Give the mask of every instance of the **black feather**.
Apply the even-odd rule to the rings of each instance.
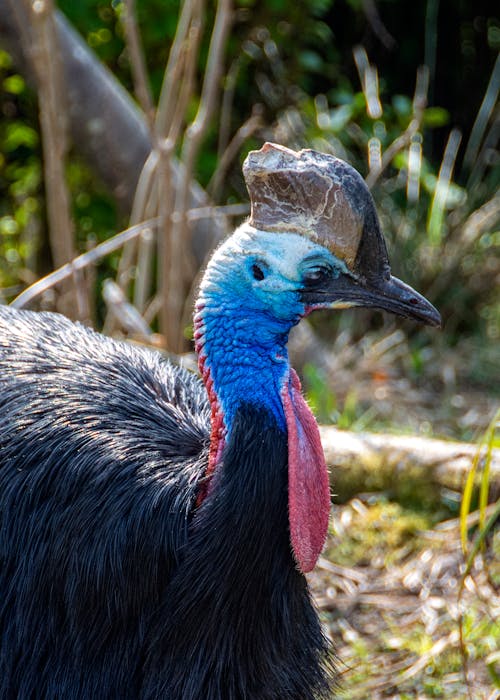
[[[330,656],[303,575],[296,570],[290,548],[287,511],[287,441],[271,414],[252,404],[239,408],[218,478],[200,508],[195,503],[208,458],[210,411],[204,388],[195,376],[164,361],[158,353],[107,339],[56,314],[17,312],[0,306],[0,698],[7,700],[165,699],[170,700],[310,700],[328,697],[331,675]]]

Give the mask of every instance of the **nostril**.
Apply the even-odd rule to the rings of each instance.
[[[417,298],[415,297],[411,297],[408,303],[412,305],[417,305],[419,302]]]

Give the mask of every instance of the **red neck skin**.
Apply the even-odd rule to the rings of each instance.
[[[299,378],[294,370],[290,368],[289,380],[283,388],[282,396],[288,431],[289,521],[291,544],[298,567],[304,574],[312,571],[323,548],[327,535],[331,501],[328,470],[326,466],[317,423],[302,394]]]
[[[198,366],[204,383],[206,388],[211,410],[211,432],[208,465],[205,473],[205,477],[200,487],[197,499],[197,506],[200,506],[203,501],[209,493],[213,475],[217,465],[221,460],[225,443],[226,431],[223,414],[214,386],[209,367],[206,362],[206,355],[203,349],[203,333],[201,316],[197,316],[195,320],[195,330],[194,334],[195,348],[198,358]]]
[[[291,546],[298,569],[303,573],[308,573],[313,569],[321,552],[327,535],[330,507],[329,479],[316,421],[302,395],[300,382],[294,370],[289,367],[284,378],[281,397],[288,435],[288,484],[289,522]],[[201,505],[212,487],[214,473],[221,462],[227,434],[223,411],[216,393],[203,346],[203,331],[201,314],[197,314],[195,321],[195,345],[198,355],[199,369],[205,384],[211,408],[211,435],[208,464],[204,480],[197,498],[197,506]]]

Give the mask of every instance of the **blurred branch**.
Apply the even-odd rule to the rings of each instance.
[[[32,44],[30,50],[36,74],[41,134],[42,138],[44,179],[50,248],[54,265],[59,267],[75,257],[74,236],[74,228],[70,210],[70,201],[65,176],[65,163],[68,146],[67,131],[67,112],[59,52],[57,48],[57,35],[55,30],[52,0],[38,0],[25,4],[24,10],[30,23]],[[84,279],[80,276],[75,279],[78,317],[88,319],[89,311]],[[70,315],[74,308],[74,300],[63,296],[61,309]],[[27,27],[20,31],[23,40],[27,40]],[[16,9],[18,22],[20,9],[19,4]]]
[[[431,243],[435,245],[439,245],[442,238],[442,229],[447,197],[451,181],[452,175],[462,136],[458,129],[453,129],[450,133],[445,149],[436,184],[429,213],[427,226],[428,236]]]
[[[362,3],[363,9],[367,19],[374,33],[386,49],[389,50],[396,48],[397,42],[387,29],[380,16],[375,0],[363,0]]]
[[[135,7],[135,0],[124,0],[125,7],[124,20],[124,24],[127,47],[129,52],[130,62],[134,84],[135,93],[151,128],[153,123],[154,105],[148,81],[147,73],[142,45],[138,29]]]
[[[181,13],[177,24],[176,33],[170,51],[161,89],[156,119],[156,132],[164,135],[168,134],[172,122],[175,109],[177,91],[179,90],[179,84],[180,72],[184,62],[182,56],[186,49],[185,45],[192,23],[193,15],[199,15],[199,0],[186,0],[181,7]]]
[[[111,253],[119,249],[128,241],[138,236],[147,228],[151,228],[157,225],[158,220],[154,219],[135,225],[112,237],[66,264],[33,284],[16,297],[10,304],[15,308],[24,308],[49,289],[72,277],[76,271],[81,270],[90,265],[94,264]]]
[[[229,167],[238,154],[245,140],[262,127],[264,123],[259,109],[257,109],[243,125],[239,128],[222,154],[219,159],[217,168],[214,173],[207,187],[207,191],[213,198],[217,200],[219,191],[226,176]]]
[[[487,124],[495,107],[498,103],[498,98],[500,90],[500,54],[496,60],[486,91],[471,132],[464,156],[464,167],[472,168],[477,159],[480,146]]]
[[[368,115],[373,119],[378,119],[382,117],[383,111],[379,95],[378,71],[376,67],[369,63],[368,57],[366,51],[363,46],[356,46],[353,50],[354,57],[366,103]]]
[[[367,186],[372,189],[382,174],[392,161],[397,154],[411,143],[413,137],[420,131],[423,115],[427,102],[427,93],[429,82],[429,74],[426,66],[421,66],[417,71],[415,91],[413,101],[413,114],[407,129],[391,143],[382,155],[379,167],[375,169],[371,169],[366,178]]]
[[[181,160],[185,168],[182,178],[176,191],[174,208],[175,214],[170,233],[168,246],[172,252],[163,273],[164,285],[163,289],[164,303],[160,317],[160,327],[164,332],[169,331],[171,337],[176,339],[173,349],[178,349],[182,338],[179,327],[184,300],[182,269],[179,263],[178,252],[185,249],[184,243],[188,233],[186,212],[188,207],[188,189],[201,143],[214,110],[223,63],[223,54],[232,16],[230,0],[219,0],[209,50],[198,110],[193,121],[188,127],[184,137]]]

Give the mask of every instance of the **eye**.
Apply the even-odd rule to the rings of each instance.
[[[303,282],[306,287],[313,287],[319,285],[331,275],[331,268],[324,266],[317,266],[319,267],[312,268],[304,273],[303,278]]]
[[[265,275],[265,274],[262,268],[257,264],[253,264],[251,269],[254,279],[258,281],[262,281],[264,279]]]

